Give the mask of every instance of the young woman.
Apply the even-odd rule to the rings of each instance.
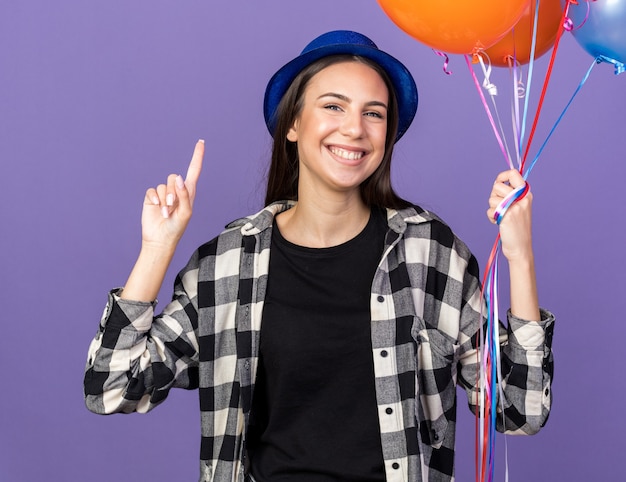
[[[203,141],[197,143],[185,181],[178,174],[146,193],[142,218],[142,250],[124,288],[112,291],[98,332],[90,347],[85,378],[87,407],[97,413],[148,411],[165,399],[171,387],[198,388],[202,418],[201,481],[453,481],[457,382],[466,390],[472,411],[477,404],[477,347],[482,305],[476,260],[466,247],[438,217],[398,197],[389,183],[393,144],[406,132],[417,109],[417,89],[408,69],[358,32],[334,31],[318,37],[271,78],[265,96],[265,120],[274,138],[265,209],[231,224],[221,235],[200,247],[176,279],[173,300],[158,317],[154,315],[154,302],[177,244],[190,218],[204,151]],[[501,337],[504,412],[498,421],[501,431],[533,434],[547,421],[551,401],[552,354],[550,349],[553,316],[538,307],[531,240],[531,195],[508,210],[500,228],[502,248],[510,267],[511,309]],[[489,219],[504,196],[524,182],[515,170],[498,175],[489,198]]]

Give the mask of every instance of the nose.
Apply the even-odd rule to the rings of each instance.
[[[340,133],[347,137],[354,138],[362,138],[364,131],[363,118],[360,112],[352,111],[346,112],[346,113],[340,126]]]

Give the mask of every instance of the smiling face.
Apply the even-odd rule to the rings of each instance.
[[[379,74],[365,63],[350,61],[330,65],[313,76],[305,89],[302,109],[287,134],[287,139],[297,144],[299,163],[299,197],[308,192],[324,195],[331,193],[357,193],[359,187],[379,166],[384,156],[387,128],[389,93],[385,83]]]

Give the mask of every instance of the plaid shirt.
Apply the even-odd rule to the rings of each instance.
[[[147,412],[165,399],[171,387],[199,389],[201,416],[201,481],[243,482],[245,461],[244,440],[249,417],[257,366],[262,310],[266,291],[273,217],[290,206],[291,202],[275,203],[255,215],[231,223],[220,236],[200,247],[176,279],[173,300],[159,316],[154,317],[154,304],[122,300],[112,291],[97,333],[89,349],[85,378],[85,394],[87,407],[95,413]],[[481,317],[481,301],[477,262],[465,245],[434,215],[417,207],[399,211],[387,209],[388,228],[384,252],[372,283],[370,303],[372,342],[380,431],[387,481],[453,481],[457,383],[466,390],[471,411],[477,404],[477,334]],[[523,321],[509,315],[507,328],[501,327],[501,355],[503,376],[504,416],[498,417],[499,430],[519,434],[534,434],[547,420],[551,403],[552,353],[550,349],[554,317],[543,310],[541,322]]]

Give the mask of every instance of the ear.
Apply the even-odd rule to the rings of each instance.
[[[298,139],[298,122],[297,118],[294,122],[294,123],[290,129],[289,130],[286,136],[287,140],[291,142],[296,143]]]

